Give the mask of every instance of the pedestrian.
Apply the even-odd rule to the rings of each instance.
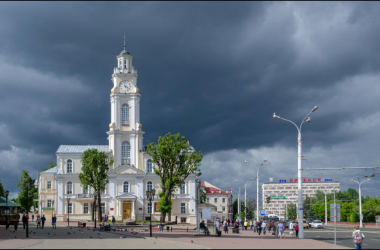
[[[260,237],[261,234],[261,221],[257,221],[257,232]]]
[[[226,233],[228,233],[228,222],[229,221],[225,220],[223,226],[225,234]]]
[[[362,243],[364,238],[365,238],[364,234],[360,231],[359,226],[356,226],[355,225],[354,230],[352,234],[353,241],[354,243],[355,249],[361,249],[362,247]]]
[[[243,231],[244,229],[244,224],[243,220],[240,221],[242,229]]]
[[[267,229],[268,233],[271,233],[272,223],[269,219],[269,222],[267,224]]]
[[[230,224],[230,219],[228,219],[227,223],[229,224],[227,226],[231,225]]]
[[[55,213],[52,219],[52,225],[53,229],[56,229],[56,218],[57,220]]]
[[[282,240],[282,237],[283,235],[284,239],[286,239],[284,231],[285,228],[283,223],[280,221],[279,222],[278,227],[277,225],[279,235]]]
[[[34,213],[32,216],[32,223],[34,220]]]
[[[298,238],[298,234],[299,230],[298,221],[295,226],[296,238]]]
[[[277,221],[274,223],[275,237],[278,238],[278,227],[279,221]]]
[[[245,219],[244,226],[245,230],[247,230],[248,224],[248,223]]]
[[[39,215],[37,215],[37,229],[40,228],[41,230],[41,219]]]
[[[112,218],[113,230],[116,231],[116,221],[114,215],[112,215]],[[160,226],[161,226],[161,225],[160,224]],[[161,230],[161,229],[160,228],[160,230]]]
[[[253,224],[253,223],[251,219],[249,223],[250,229],[252,232]]]
[[[262,231],[263,231],[263,235],[267,234],[266,233],[267,224],[265,220],[264,220],[261,225]]]
[[[215,222],[215,233],[218,234],[220,229],[220,223],[218,217]]]
[[[42,228],[43,230],[44,226],[46,219],[44,215],[44,213],[42,219],[41,217],[42,224]]]
[[[257,229],[257,220],[254,220],[254,225],[253,223],[254,227],[254,233],[256,233]]]
[[[24,230],[26,226],[26,220],[27,222],[26,217],[24,213],[22,218],[23,226]]]
[[[293,237],[294,231],[294,225],[292,221],[290,221],[289,228],[290,232],[289,233],[290,236]]]

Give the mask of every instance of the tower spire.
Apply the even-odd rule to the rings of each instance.
[[[126,38],[125,31],[124,33],[124,50],[126,50],[125,39]]]

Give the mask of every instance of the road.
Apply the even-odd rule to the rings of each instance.
[[[305,234],[305,239],[312,239],[334,244],[334,227],[329,226],[322,229],[312,229],[312,228],[304,230]],[[362,231],[365,237],[362,245],[363,249],[380,249],[380,229],[372,228],[362,228],[361,232]],[[342,246],[354,248],[353,241],[351,237],[352,236],[353,228],[349,227],[337,227],[337,231],[336,236],[337,237],[336,244]]]

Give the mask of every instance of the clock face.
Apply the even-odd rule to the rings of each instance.
[[[128,91],[131,89],[131,83],[128,81],[122,81],[120,84],[120,90],[123,91],[127,92]]]

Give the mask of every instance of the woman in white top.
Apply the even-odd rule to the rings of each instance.
[[[289,227],[290,231],[289,234],[292,238],[293,236],[294,230],[293,232],[294,228],[294,225],[292,221],[290,221]]]

